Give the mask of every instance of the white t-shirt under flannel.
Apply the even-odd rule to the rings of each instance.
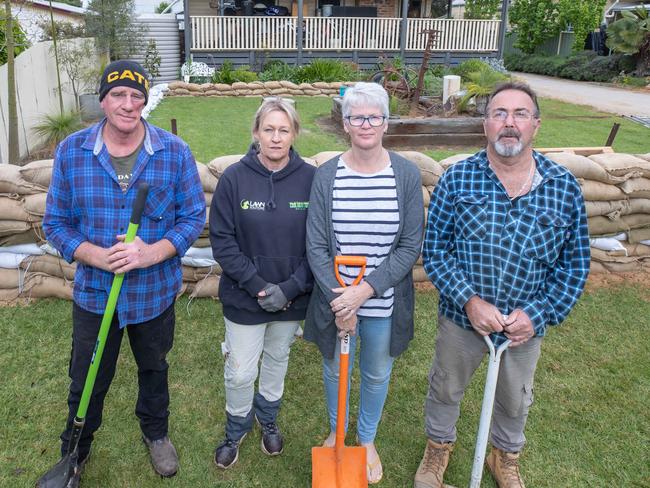
[[[345,255],[365,256],[367,260],[365,275],[371,273],[388,255],[398,230],[399,216],[395,177],[391,163],[375,174],[365,174],[354,171],[347,166],[343,159],[339,158],[333,191],[332,219],[338,254]],[[370,298],[359,310],[358,315],[369,317],[388,317],[392,315],[394,290],[391,286],[381,297]],[[358,273],[358,268],[341,266],[339,272],[346,284],[352,284]]]

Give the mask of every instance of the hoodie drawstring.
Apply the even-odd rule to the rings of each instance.
[[[275,196],[273,178],[273,174],[272,172],[269,176],[270,190],[270,195],[269,199],[266,204],[266,207],[271,210],[274,210],[277,206],[275,202]]]

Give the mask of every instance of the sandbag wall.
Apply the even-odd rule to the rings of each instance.
[[[6,164],[0,165],[0,300],[14,300],[20,296],[39,297],[55,297],[72,299],[72,282],[76,267],[47,252],[56,253],[51,247],[46,244],[42,228],[42,219],[45,212],[46,198],[52,171],[52,160],[43,160],[30,163],[22,167]]]
[[[565,166],[578,178],[585,196],[592,249],[592,272],[618,272],[637,271],[650,267],[650,155],[600,154],[587,157],[564,152],[547,154],[552,159]],[[0,301],[13,300],[20,297],[57,297],[70,299],[76,265],[68,263],[45,241],[41,224],[45,209],[46,192],[51,178],[52,160],[32,162],[25,166],[0,165]],[[209,210],[213,193],[219,179],[227,167],[241,159],[242,155],[220,156],[206,164],[197,163],[208,211],[205,226],[200,236],[182,259],[183,271],[183,283],[180,293],[195,297],[217,297],[221,269],[212,257],[208,226]],[[400,151],[402,155],[417,164],[421,172],[424,203],[423,216],[426,220],[430,196],[443,172],[450,166],[466,158],[470,154],[456,154],[438,162],[423,154],[413,151]],[[317,167],[341,152],[325,151],[305,160]],[[420,257],[413,270],[414,282],[428,282]]]
[[[331,97],[339,95],[340,87],[353,85],[353,82],[321,82],[296,84],[290,81],[256,81],[248,83],[242,82],[234,82],[233,84],[209,83],[200,84],[175,81],[169,84],[165,96],[221,97],[236,96],[278,96],[282,97],[301,96],[322,96]]]
[[[619,153],[609,153],[595,154],[588,157],[565,152],[559,153],[547,153],[546,156],[568,168],[579,180],[586,203],[592,255],[591,272],[631,272],[650,267],[650,153],[645,155],[635,155]]]

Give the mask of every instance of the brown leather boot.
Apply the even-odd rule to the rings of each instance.
[[[414,488],[442,488],[447,485],[443,485],[443,476],[448,464],[450,455],[454,447],[454,443],[437,443],[429,439],[426,446],[423,457],[415,476],[414,483]]]
[[[511,453],[505,452],[497,448],[493,447],[486,460],[486,463],[490,472],[497,483],[499,488],[526,488],[520,474],[519,467],[519,453]]]

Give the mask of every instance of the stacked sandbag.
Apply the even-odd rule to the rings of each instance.
[[[37,277],[26,276],[20,266],[26,260],[44,253],[37,244],[44,242],[42,224],[48,187],[50,182],[53,162],[49,159],[30,163],[22,167],[8,164],[0,164],[0,270],[3,274],[0,278],[0,300],[12,300],[22,297],[43,295],[45,286],[40,284],[43,280]]]
[[[183,283],[179,295],[186,294],[191,298],[202,297],[217,297],[221,269],[213,258],[209,238],[209,212],[212,198],[220,177],[228,166],[241,159],[242,155],[219,157],[207,164],[197,162],[197,169],[204,193],[206,205],[206,219],[204,227],[198,238],[181,259],[183,276]]]
[[[218,286],[221,273],[221,269],[217,262],[213,259],[211,247],[191,247],[181,259],[183,276],[183,285],[181,293],[188,294],[190,298],[209,297],[216,298],[218,294]]]
[[[626,254],[625,245],[637,245],[642,241],[650,239],[650,161],[629,154],[619,153],[609,153],[595,154],[587,157],[567,152],[545,154],[549,158],[566,167],[577,177],[583,191],[588,219],[589,233],[592,240],[592,272],[605,271],[622,272],[635,270],[633,263],[637,263],[636,270],[643,269],[636,256]],[[594,240],[600,243],[599,247],[593,247]],[[619,245],[613,244],[622,238],[623,242]],[[618,239],[604,239],[616,235]],[[612,245],[608,248],[604,243]]]
[[[32,298],[57,297],[67,299],[72,299],[72,285],[75,267],[68,264],[60,258],[47,255],[36,243],[0,247],[0,301],[11,301],[21,298],[27,299]]]
[[[243,82],[235,82],[231,84],[215,83],[208,83],[200,84],[175,81],[168,84],[168,89],[164,96],[221,97],[235,96],[252,97],[263,97],[276,96],[280,97],[303,96],[310,96],[333,97],[339,95],[341,86],[351,86],[353,82],[320,82],[296,84],[290,81],[255,81],[247,83]]]
[[[0,164],[0,247],[39,242],[43,242],[42,219],[44,214],[46,195],[52,168],[52,160],[34,161],[23,167],[7,164]]]

